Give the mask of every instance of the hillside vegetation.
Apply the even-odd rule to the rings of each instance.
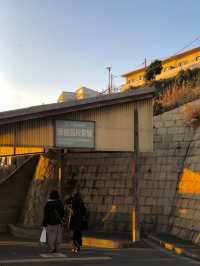
[[[170,79],[155,81],[154,81],[147,85],[153,85],[156,89],[156,93],[154,103],[154,115],[156,115],[175,108],[181,106],[181,105],[192,101],[200,98],[200,69],[196,69],[192,70],[180,71],[178,75]]]

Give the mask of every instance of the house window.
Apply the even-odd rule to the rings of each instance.
[[[200,61],[200,56],[197,56],[196,59],[196,61]]]

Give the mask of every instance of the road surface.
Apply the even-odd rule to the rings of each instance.
[[[151,242],[148,242],[149,246],[142,248],[133,248],[116,250],[104,249],[100,249],[84,248],[78,256],[71,253],[70,250],[63,247],[58,254],[54,255],[48,254],[46,250],[38,246],[38,244],[26,244],[22,242],[18,244],[14,242],[0,242],[0,266],[65,266],[87,266],[85,265],[94,266],[166,266],[179,266],[200,265],[200,262],[187,258],[180,256],[174,255],[164,250]]]

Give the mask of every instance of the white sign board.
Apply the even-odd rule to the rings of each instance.
[[[56,146],[56,147],[69,148],[95,148],[95,122],[76,121],[64,120],[56,120],[55,138]]]

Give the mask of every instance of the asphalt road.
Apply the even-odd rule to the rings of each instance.
[[[155,266],[159,265],[166,266],[175,266],[200,265],[200,262],[195,261],[181,256],[174,255],[169,252],[167,252],[159,247],[151,244],[146,248],[133,248],[117,250],[101,249],[88,249],[84,248],[78,256],[73,254],[68,250],[64,248],[61,249],[60,253],[53,257],[48,254],[45,249],[43,249],[35,245],[23,246],[23,244],[17,245],[6,243],[0,245],[0,266],[60,266],[80,266],[87,266],[85,265],[94,266],[131,266],[135,265],[140,266]]]

